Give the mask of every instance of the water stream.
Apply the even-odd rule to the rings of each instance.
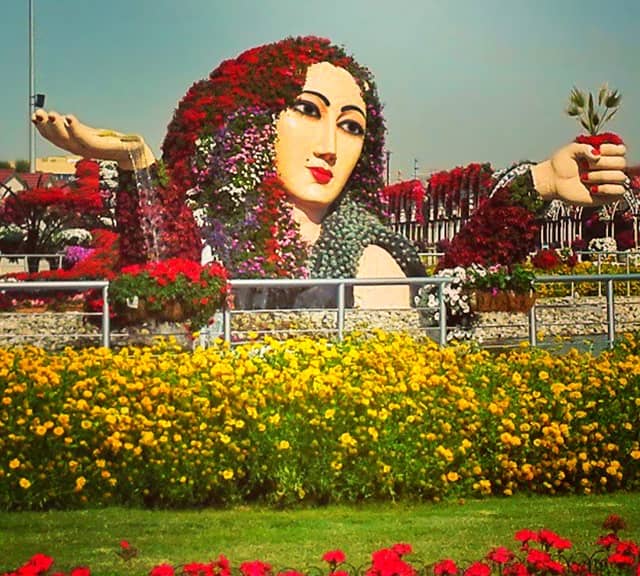
[[[145,253],[148,261],[159,261],[163,252],[162,233],[163,221],[158,192],[155,186],[148,167],[144,166],[141,160],[143,158],[142,147],[128,147],[128,152],[133,168],[133,172],[136,184],[141,229],[143,236]]]

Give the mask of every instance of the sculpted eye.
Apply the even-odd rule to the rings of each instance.
[[[364,136],[365,130],[363,126],[358,122],[354,120],[349,119],[343,121],[339,123],[339,126],[348,133],[357,136]]]
[[[292,109],[304,115],[316,118],[320,118],[320,111],[317,105],[310,101],[302,99],[299,99],[294,102]]]

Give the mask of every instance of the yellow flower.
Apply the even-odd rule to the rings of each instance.
[[[59,436],[63,435],[64,433],[64,428],[61,426],[56,426],[53,430],[54,435]]]
[[[460,478],[458,473],[454,471],[451,471],[447,473],[446,477],[449,482],[454,482],[458,480]]]
[[[223,478],[226,480],[230,480],[234,477],[234,473],[233,470],[229,469],[225,469],[222,473]]]
[[[347,447],[354,447],[357,445],[357,441],[347,432],[345,432],[339,437],[339,441],[342,446]]]
[[[268,417],[269,424],[278,425],[280,421],[280,414],[276,413]]]
[[[447,462],[452,462],[454,458],[453,452],[449,449],[441,445],[439,445],[436,449],[436,453],[440,456],[444,458]]]
[[[631,450],[631,455],[632,459],[636,460],[640,459],[640,450],[633,450],[632,452]]]
[[[81,476],[76,479],[74,492],[79,492],[83,489],[86,484],[86,478],[83,476]]]
[[[144,431],[141,435],[140,439],[140,443],[144,445],[150,446],[154,446],[156,443],[155,439],[154,434],[152,431]]]
[[[290,446],[289,442],[285,440],[281,440],[278,444],[277,446],[278,450],[285,451],[283,450],[287,450],[291,447]]]
[[[13,458],[9,463],[9,465],[10,469],[14,470],[20,467],[21,463],[19,459],[17,458]]]
[[[44,436],[46,434],[47,430],[47,428],[46,427],[42,425],[37,425],[35,431],[36,435],[40,436]]]
[[[27,489],[31,486],[31,482],[27,479],[23,477],[21,479],[20,477],[19,483],[20,487],[26,490]]]

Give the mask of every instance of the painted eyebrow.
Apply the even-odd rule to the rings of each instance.
[[[314,95],[320,99],[327,107],[331,106],[329,99],[323,94],[319,92],[311,90],[304,90],[300,93],[306,93]],[[341,108],[341,112],[344,112],[348,111],[353,110],[359,113],[366,119],[366,115],[363,110],[359,107],[355,105],[346,105]]]
[[[342,107],[341,111],[344,112],[351,110],[353,110],[361,114],[366,121],[366,116],[363,110],[359,107],[355,105],[347,105]]]

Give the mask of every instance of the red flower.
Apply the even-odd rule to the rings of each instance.
[[[183,565],[183,571],[186,575],[191,576],[214,576],[214,563],[205,564],[201,563],[192,563]]]
[[[615,533],[612,533],[599,537],[596,543],[606,548],[608,548],[618,543],[619,539]]]
[[[503,570],[503,576],[529,576],[530,574],[528,569],[525,564],[519,562],[518,562],[505,566]]]
[[[170,565],[165,563],[166,564],[161,564],[153,567],[149,573],[149,576],[174,576],[175,572],[174,568]]]
[[[580,143],[588,144],[598,150],[602,144],[607,143],[615,144],[617,145],[624,144],[623,140],[615,133],[608,132],[595,135],[581,135],[575,138],[575,142]]]
[[[635,562],[634,558],[628,555],[616,552],[608,557],[607,561],[611,564],[620,565],[625,565],[632,566]]]
[[[588,565],[582,564],[575,562],[571,562],[570,567],[571,572],[577,576],[594,576],[589,570]]]
[[[622,517],[616,514],[610,514],[604,521],[602,525],[603,529],[611,531],[615,533],[626,528],[626,523]]]
[[[80,567],[73,568],[70,573],[70,576],[91,576],[91,571],[88,567],[84,566],[80,566]]]
[[[391,548],[377,550],[372,555],[372,562],[371,566],[366,573],[367,576],[415,576],[416,572],[412,566],[402,560],[399,554]]]
[[[25,564],[25,568],[27,568],[30,574],[36,575],[45,572],[50,569],[54,562],[53,558],[42,553],[38,553],[33,555],[29,561]]]
[[[131,548],[131,546],[129,542],[125,540],[121,540],[123,541],[120,541],[120,546],[123,550],[127,550]]]
[[[560,574],[564,574],[564,566],[558,562],[554,561],[550,555],[547,552],[533,549],[528,552],[526,561],[533,566],[536,570],[554,572],[552,573]]]
[[[464,576],[490,576],[491,572],[491,568],[486,564],[482,562],[475,562],[464,571]]]
[[[539,542],[546,546],[550,546],[559,550],[563,550],[571,548],[572,544],[569,540],[561,538],[558,534],[546,529],[541,529],[538,534]]]
[[[260,561],[253,561],[251,562],[245,562],[240,565],[240,569],[241,573],[245,576],[265,576],[271,573],[271,565]]]
[[[408,554],[412,554],[412,548],[410,544],[404,543],[395,543],[390,549],[401,557]]]
[[[322,556],[322,560],[330,564],[334,565],[343,563],[346,561],[346,557],[345,553],[341,550],[337,549],[337,550],[328,551]]]
[[[554,269],[561,264],[561,260],[557,252],[551,249],[541,249],[532,257],[532,263],[534,267],[545,271]]]
[[[488,554],[486,558],[498,564],[504,564],[512,560],[514,556],[513,552],[508,549],[504,547],[498,547],[491,550]]]
[[[456,564],[453,560],[449,559],[444,559],[434,565],[433,570],[435,576],[455,576],[458,572],[458,568]]]
[[[527,529],[524,529],[516,532],[515,537],[516,540],[522,542],[523,546],[524,545],[531,541],[534,542],[538,542],[538,533]]]

